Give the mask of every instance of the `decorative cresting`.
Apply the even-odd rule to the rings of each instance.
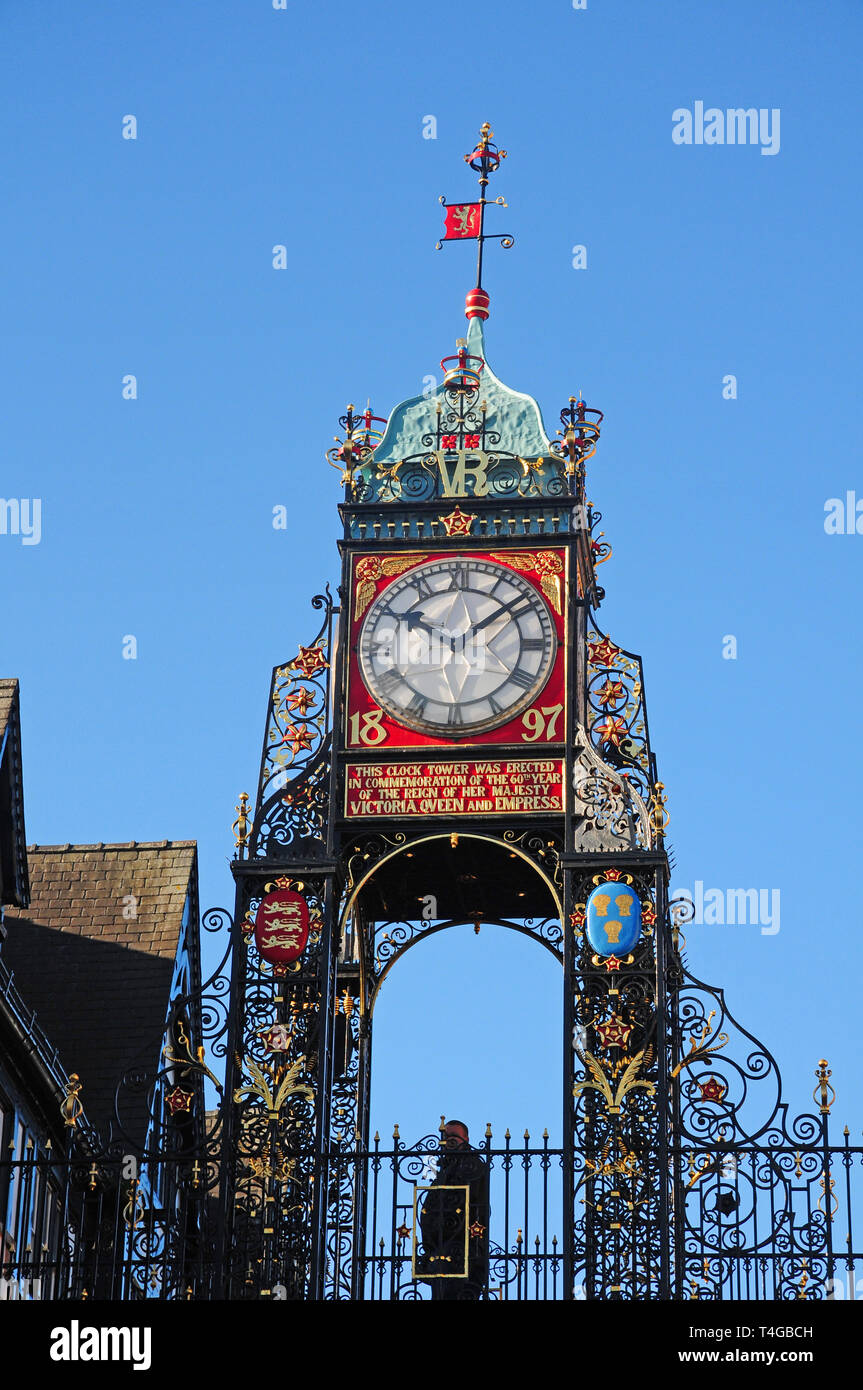
[[[589,740],[586,732],[580,724],[575,730],[573,764],[574,849],[584,852],[617,851],[651,848],[652,840],[648,808],[639,791],[645,784],[637,769],[611,767],[599,755]]]
[[[337,611],[328,588],[312,599],[312,607],[325,611],[319,631],[308,645],[300,644],[297,657],[273,670],[256,806],[251,834],[239,844],[240,857],[277,859],[289,852],[315,856],[325,852],[329,791],[330,757],[329,719],[331,675],[330,656],[334,615]]]
[[[344,434],[344,440],[336,435],[334,446],[326,451],[327,462],[340,472],[340,480],[343,486],[350,487],[361,477],[360,466],[370,461],[384,434],[377,426],[386,425],[386,420],[373,415],[370,404],[360,416],[355,416],[353,404],[349,404],[345,414],[339,418],[339,424]]]

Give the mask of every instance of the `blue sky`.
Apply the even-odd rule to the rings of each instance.
[[[271,668],[316,631],[309,597],[337,577],[338,478],[322,461],[346,402],[370,399],[379,416],[416,391],[462,332],[473,257],[464,247],[433,248],[442,226],[437,197],[466,198],[475,186],[461,159],[485,118],[510,154],[494,184],[510,208],[493,216],[516,247],[488,252],[488,358],[503,380],[538,397],[549,429],[575,389],[607,415],[589,486],[615,554],[602,572],[608,596],[600,617],[615,641],[644,655],[652,740],[669,795],[677,885],[780,889],[781,931],[763,936],[758,926],[691,928],[689,960],[696,974],[725,985],[734,1011],[778,1056],[792,1100],[806,1102],[819,1056],[833,1063],[840,1121],[860,1126],[856,1073],[859,948],[859,612],[863,536],[824,534],[824,502],[863,486],[857,419],[860,309],[858,97],[861,9],[849,0],[792,6],[773,0],[714,3],[504,3],[474,15],[455,3],[273,6],[270,0],[32,6],[7,0],[0,11],[4,180],[1,496],[43,499],[40,544],[0,534],[0,669],[21,679],[27,831],[37,843],[197,838],[204,903],[231,903],[231,821],[238,792],[254,790]],[[442,934],[411,952],[385,985],[377,1020],[374,1122],[418,1134],[455,1109],[473,1124],[560,1130],[559,976],[540,948],[489,929]],[[673,144],[672,111],[695,105],[781,110],[781,149]],[[272,530],[272,507],[289,506],[288,530]],[[288,247],[288,270],[272,269],[273,245]],[[126,373],[138,377],[138,400],[121,398]],[[587,246],[587,270],[572,269],[572,246]],[[124,635],[137,636],[138,660],[122,659]],[[137,117],[137,140],[121,138],[125,115]],[[737,400],[722,399],[725,375],[737,376]],[[722,660],[725,635],[737,637],[737,660]],[[437,118],[437,139],[422,139],[424,116]]]

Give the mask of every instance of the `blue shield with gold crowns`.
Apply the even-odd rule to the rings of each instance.
[[[603,881],[589,895],[586,906],[586,934],[590,944],[599,956],[625,956],[632,950],[641,935],[641,904],[638,896],[630,886],[620,882]]]

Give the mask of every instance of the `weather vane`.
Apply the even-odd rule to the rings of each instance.
[[[476,288],[467,295],[467,317],[477,316],[484,319],[488,317],[489,296],[482,288],[483,244],[486,239],[497,239],[506,250],[514,244],[513,236],[484,232],[485,207],[490,203],[504,207],[508,206],[503,198],[487,199],[485,194],[490,174],[497,170],[506,153],[490,142],[494,133],[487,122],[481,127],[479,143],[472,152],[464,156],[465,161],[479,176],[480,196],[477,201],[449,205],[442,194],[439,200],[446,210],[445,235],[436,243],[436,249],[440,249],[445,241],[475,239],[478,243]]]

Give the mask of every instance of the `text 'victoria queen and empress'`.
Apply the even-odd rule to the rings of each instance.
[[[487,762],[364,764],[348,765],[345,814],[350,817],[376,817],[397,815],[502,814],[523,812],[563,811],[563,763],[560,759]]]

